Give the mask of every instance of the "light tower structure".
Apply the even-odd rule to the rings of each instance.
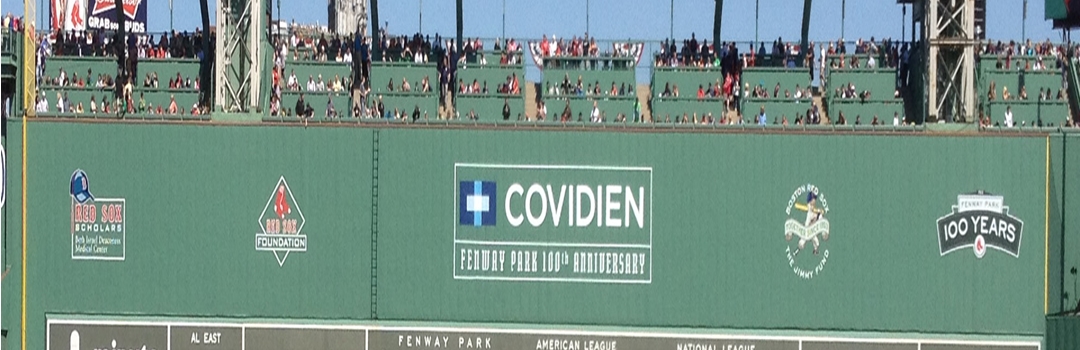
[[[261,102],[268,86],[262,82],[269,80],[267,75],[272,49],[269,43],[269,31],[265,30],[269,24],[270,0],[218,0],[216,9],[217,29],[216,53],[214,73],[215,85],[215,109],[229,113],[240,113],[261,112]]]
[[[922,30],[925,46],[927,83],[927,113],[929,121],[968,122],[974,120],[976,103],[975,82],[975,51],[978,44],[978,34],[976,30],[976,0],[916,0],[916,7],[921,6],[923,11]]]

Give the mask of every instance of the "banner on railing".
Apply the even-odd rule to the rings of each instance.
[[[51,26],[54,30],[75,31],[79,31],[86,30],[86,18],[87,0],[51,0],[50,12]]]
[[[68,1],[89,1],[87,22],[86,29],[118,30],[117,15],[117,0],[65,0]],[[127,32],[132,33],[146,33],[147,29],[147,0],[122,0],[122,10],[126,18],[125,25]]]

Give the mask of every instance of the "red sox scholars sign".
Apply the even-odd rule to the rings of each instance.
[[[259,224],[261,228],[261,233],[257,233],[255,239],[255,251],[272,251],[281,267],[291,252],[305,252],[307,248],[307,236],[300,233],[306,221],[283,175],[273,189],[259,219]]]

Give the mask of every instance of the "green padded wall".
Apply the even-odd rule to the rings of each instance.
[[[1075,245],[1071,199],[1080,198],[1071,178],[1080,163],[1075,135],[1052,142],[1044,135],[982,136],[738,133],[561,131],[410,128],[243,126],[89,123],[35,120],[28,123],[26,177],[10,172],[4,232],[11,272],[4,279],[3,320],[10,329],[19,329],[21,262],[21,195],[27,193],[27,348],[43,349],[45,315],[66,313],[138,316],[256,318],[382,320],[860,331],[1043,336],[1046,280],[1060,287],[1062,275],[1047,276],[1046,234],[1064,238],[1064,249]],[[102,218],[92,222],[108,226],[105,205],[122,201],[123,261],[85,260],[89,257],[117,257],[116,244],[94,254],[73,247],[73,230],[87,211],[72,203],[71,182],[75,169],[83,169]],[[554,223],[574,210],[555,201],[564,185],[602,197],[588,207],[603,217],[570,227]],[[945,254],[938,224],[974,219],[991,250],[961,244]],[[304,235],[304,251],[284,252],[273,236],[277,214]],[[817,194],[815,208],[824,210],[829,237],[799,229],[806,216],[806,190]],[[10,121],[6,147],[10,169],[22,168],[22,121]],[[288,186],[284,212],[276,192],[283,177]],[[1080,260],[1062,250],[1054,261],[1070,266]],[[809,236],[803,248],[785,232]],[[986,230],[1010,225],[1011,235]],[[820,243],[818,255],[813,252],[813,237]],[[992,193],[963,198],[977,190]]]

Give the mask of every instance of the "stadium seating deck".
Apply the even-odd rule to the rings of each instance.
[[[784,97],[784,90],[791,91],[793,96],[796,87],[803,89],[808,88],[810,72],[808,68],[748,68],[743,70],[741,81],[744,83],[744,88],[748,83],[751,90],[760,85],[771,95],[776,85],[780,84],[780,91],[777,98],[742,98],[740,108],[742,115],[749,120],[753,120],[752,116],[757,115],[761,107],[764,106],[771,123],[773,118],[781,118],[785,116],[793,123],[799,114],[805,116],[810,108],[811,98],[805,97],[800,100]]]
[[[1053,100],[1049,101],[1027,100],[1015,100],[1011,101],[992,101],[988,103],[988,108],[984,111],[991,119],[991,124],[1004,125],[1004,118],[1007,108],[1011,107],[1014,123],[1017,125],[1038,125],[1040,120],[1045,125],[1052,123],[1055,125],[1060,125],[1065,122],[1069,115],[1069,107],[1066,101]]]
[[[654,98],[653,103],[653,111],[652,115],[654,120],[663,121],[669,117],[673,118],[680,117],[686,113],[691,120],[696,113],[699,116],[712,114],[714,118],[718,119],[722,117],[724,112],[724,99],[712,98],[699,100],[695,97],[665,98]]]
[[[291,74],[295,74],[301,89],[305,89],[308,81],[308,77],[312,77],[316,81],[321,74],[324,83],[329,81],[336,77],[344,79],[351,78],[352,67],[348,63],[309,61],[289,61],[285,66],[286,78]],[[394,86],[401,85],[399,80]]]
[[[511,113],[509,119],[516,120],[519,116],[525,120],[524,103],[524,99],[519,95],[512,95],[490,94],[488,95],[457,95],[457,109],[460,114],[461,118],[465,118],[472,111],[474,110],[480,120],[502,120],[504,115],[502,115],[504,103],[509,102]]]
[[[377,63],[372,63],[370,87],[373,93],[381,93],[388,92],[388,83],[393,80],[394,92],[399,92],[402,84],[402,79],[407,79],[414,91],[419,90],[423,78],[428,77],[432,90],[437,92],[439,85],[438,73],[435,64],[393,63],[379,62]]]

